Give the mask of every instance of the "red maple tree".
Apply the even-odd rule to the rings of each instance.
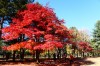
[[[93,49],[89,44],[89,42],[81,41],[77,43],[79,44],[78,45],[79,49],[83,50],[85,52],[89,52],[93,50]]]
[[[33,3],[35,4],[27,4],[26,7],[28,9],[23,10],[19,10],[14,18],[12,18],[12,24],[11,22],[10,26],[3,28],[2,31],[3,33],[2,38],[7,41],[17,39],[21,36],[19,35],[25,35],[25,36],[24,40],[10,45],[11,46],[7,46],[6,50],[18,50],[22,48],[32,50],[51,50],[56,47],[58,48],[62,48],[63,46],[63,44],[70,42],[70,38],[72,38],[71,34],[72,32],[63,25],[64,21],[57,18],[55,12],[54,14],[53,9],[46,6],[43,6],[38,3]],[[66,41],[62,41],[66,38],[69,40]],[[27,37],[27,40],[25,40],[26,39]]]

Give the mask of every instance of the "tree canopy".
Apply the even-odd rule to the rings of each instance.
[[[32,3],[32,0],[0,0],[0,41],[1,39],[1,33],[2,35],[1,29],[3,28],[3,24],[4,24],[6,20],[6,24],[9,24],[11,21],[11,17],[14,17],[17,12],[17,11],[21,9],[21,10],[27,8],[24,6],[28,3]],[[33,0],[33,1],[34,1],[35,0]]]
[[[14,16],[16,12],[20,9],[25,9],[25,4],[29,3],[28,2],[28,0],[0,0],[0,16]]]
[[[63,44],[71,42],[70,40],[72,37],[71,33],[73,32],[68,29],[63,25],[64,21],[57,18],[56,14],[53,11],[53,9],[46,6],[43,6],[38,3],[31,4],[31,3],[26,5],[26,9],[24,10],[19,10],[14,18],[12,20],[12,24],[11,22],[10,26],[3,28],[2,31],[3,33],[2,38],[6,40],[7,41],[15,39],[17,39],[21,36],[19,35],[25,35],[25,37],[23,41],[15,43],[16,44],[12,44],[5,49],[8,50],[18,50],[22,48],[28,49],[31,50],[50,50],[56,48],[56,47],[61,48],[63,47]],[[69,41],[63,41],[66,37],[68,40]]]

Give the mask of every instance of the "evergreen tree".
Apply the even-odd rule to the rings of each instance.
[[[97,22],[95,26],[94,33],[93,31],[93,36],[94,48],[99,49],[100,47],[100,20],[98,21]]]
[[[1,33],[2,35],[1,29],[3,28],[3,24],[5,21],[10,22],[11,22],[11,17],[14,17],[17,11],[21,9],[25,9],[25,4],[35,1],[33,0],[0,0],[0,40],[1,38]]]

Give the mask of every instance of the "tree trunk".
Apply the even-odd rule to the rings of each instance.
[[[32,56],[34,61],[35,56],[34,51],[34,50],[33,51]]]
[[[72,54],[74,57],[76,50],[76,46],[74,45],[72,45]]]
[[[57,57],[57,59],[60,59],[61,57],[61,50],[62,49],[58,48]]]
[[[50,57],[50,53],[48,49],[48,60]]]
[[[20,60],[23,61],[24,59],[25,50],[24,49],[20,49]]]
[[[39,58],[40,52],[39,50],[36,50],[36,61],[39,62]]]
[[[0,23],[0,41],[1,39],[2,31],[1,30],[3,27],[4,17],[2,17]]]
[[[6,52],[6,60],[7,62],[10,56],[10,53],[8,52]]]
[[[80,55],[82,58],[82,51],[80,51]]]
[[[82,53],[82,57],[84,58],[84,50]]]
[[[15,57],[16,51],[13,51],[13,61],[15,61]]]
[[[67,49],[66,45],[64,45],[63,50],[63,56],[65,53],[67,58],[67,51],[66,47]]]
[[[95,56],[93,51],[92,53],[94,58],[94,56]]]
[[[67,46],[66,49],[66,58],[68,55],[67,50]]]
[[[20,60],[23,61],[24,59],[25,50],[23,49],[24,48],[20,49]],[[19,39],[19,43],[20,42],[24,41],[25,35],[23,34],[21,34]]]
[[[78,53],[79,53],[77,48],[77,59],[78,57]]]

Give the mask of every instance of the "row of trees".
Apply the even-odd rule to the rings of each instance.
[[[9,45],[11,46],[7,46],[5,47],[4,45],[3,49],[6,50],[13,51],[15,57],[16,50],[20,50],[21,54],[20,56],[24,57],[24,52],[25,50],[23,49],[27,49],[31,51],[36,51],[36,58],[39,59],[39,54],[45,50],[51,50],[57,48],[62,48],[65,43],[68,43],[72,41],[70,39],[72,38],[71,31],[66,28],[63,24],[63,20],[59,20],[56,16],[52,9],[46,6],[45,7],[41,5],[38,3],[31,4],[31,3],[26,5],[26,9],[24,10],[19,10],[16,15],[12,20],[12,24],[11,22],[10,26],[6,27],[2,29],[3,34],[2,38],[6,40],[7,41],[12,41],[13,39],[13,44]],[[65,41],[63,40],[67,39],[69,40]]]
[[[25,52],[25,50],[29,50],[34,56],[34,50],[35,52],[37,61],[39,58],[40,53],[45,51],[45,50],[49,52],[49,51],[58,49],[58,54],[59,56],[61,52],[60,51],[65,48],[66,49],[65,45],[72,45],[73,53],[74,53],[78,50],[83,52],[84,55],[84,52],[92,51],[92,47],[90,46],[90,42],[88,38],[87,39],[87,34],[84,33],[78,30],[74,27],[68,28],[64,26],[64,20],[62,20],[58,19],[56,15],[53,11],[53,9],[48,7],[49,6],[42,6],[41,4],[37,3],[28,3],[31,1],[27,0],[1,0],[2,3],[0,5],[3,7],[0,7],[0,11],[1,23],[0,21],[1,29],[2,29],[0,34],[5,42],[7,44],[1,48],[3,48],[3,50],[13,52],[13,61],[15,61],[15,55],[17,51],[20,51],[20,59],[23,60]],[[3,28],[3,24],[6,22],[8,22],[9,26]],[[66,54],[66,51],[62,53],[65,54]],[[5,5],[7,6],[4,6]]]

